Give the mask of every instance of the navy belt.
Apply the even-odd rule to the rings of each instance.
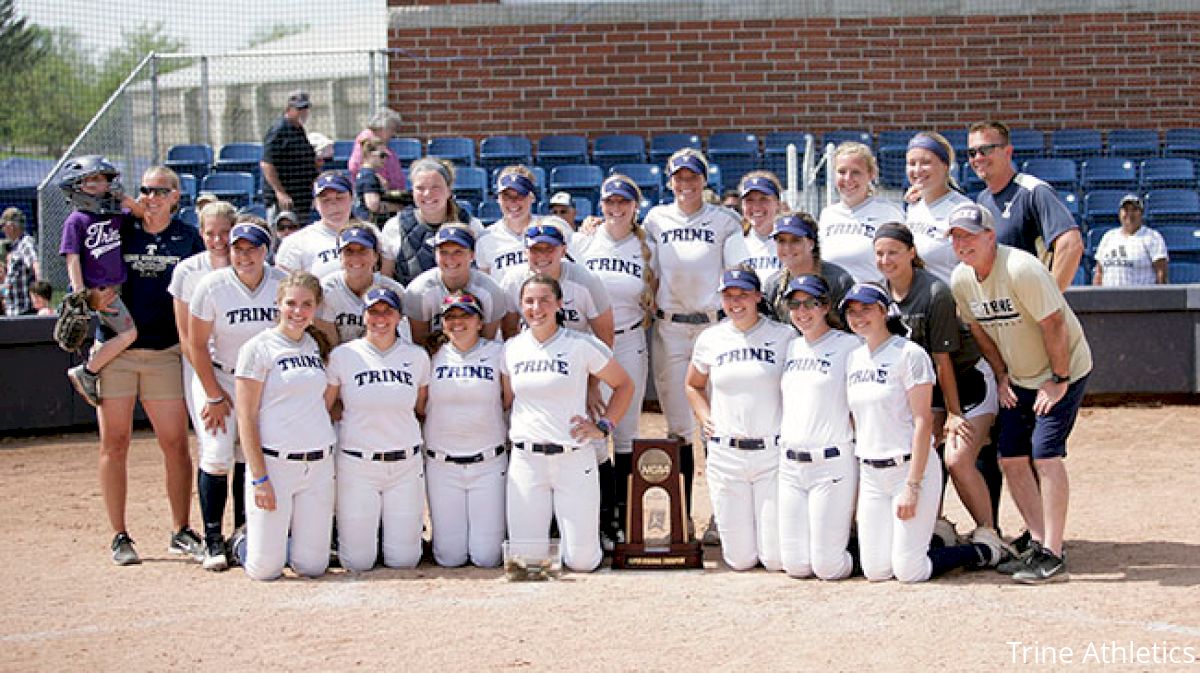
[[[414,447],[410,450],[404,449],[383,452],[367,453],[346,449],[342,449],[343,453],[349,456],[362,459],[368,459],[374,462],[395,462],[419,455],[419,447]]]
[[[469,464],[478,463],[496,456],[502,455],[506,450],[505,445],[499,445],[491,449],[466,456],[457,456],[435,451],[431,449],[426,449],[426,456],[454,464]]]
[[[569,450],[573,451],[576,447],[564,447],[563,445],[554,443],[530,443],[518,442],[513,445],[520,449],[527,449],[535,453],[541,453],[547,455],[553,455],[565,453]]]
[[[813,463],[815,456],[822,455],[824,459],[829,459],[837,457],[841,455],[838,447],[829,447],[819,452],[813,452],[786,450],[785,455],[787,459],[799,462],[808,463]]]
[[[876,468],[886,468],[899,466],[911,460],[912,454],[905,454],[904,456],[895,458],[877,459],[860,459],[860,462],[865,465]]]
[[[659,309],[655,311],[656,318],[667,320],[674,323],[700,325],[720,321],[724,316],[724,312],[720,310],[716,311],[716,319],[714,320],[710,313],[706,312],[688,313],[667,313]]]
[[[232,373],[233,372],[220,363],[212,361],[212,367],[216,370],[224,372],[228,372]]]
[[[718,443],[720,445],[727,446],[744,450],[762,450],[767,448],[767,440],[760,438],[731,438],[711,437],[711,441]]]
[[[291,461],[302,461],[306,462],[323,460],[328,454],[326,449],[318,449],[306,452],[283,454],[277,450],[266,447],[262,447],[262,453],[266,456],[278,458]]]
[[[640,320],[635,323],[627,328],[614,331],[614,335],[620,335],[629,332],[631,332],[642,327],[643,324],[643,320]]]

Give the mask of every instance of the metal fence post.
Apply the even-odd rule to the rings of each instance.
[[[201,56],[200,62],[201,70],[201,123],[202,127],[201,140],[204,144],[211,146],[210,117],[210,109],[211,103],[210,99],[209,78],[209,61],[208,56]]]
[[[160,120],[158,77],[158,58],[156,54],[151,53],[151,152],[152,161],[155,165],[160,162],[159,146]]]
[[[369,110],[373,112],[378,109],[377,92],[377,82],[375,69],[376,59],[376,51],[368,51],[368,83],[369,105]]]

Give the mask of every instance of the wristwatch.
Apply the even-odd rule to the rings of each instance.
[[[605,437],[607,437],[611,434],[613,427],[612,421],[604,417],[602,417],[595,421],[595,424]]]
[[[1069,383],[1070,379],[1070,375],[1060,375],[1056,373],[1052,372],[1051,377],[1051,381],[1056,384]]]

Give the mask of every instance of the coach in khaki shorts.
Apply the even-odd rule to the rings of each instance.
[[[1032,537],[1028,551],[1014,569],[1014,581],[1032,584],[1066,580],[1067,572],[1062,550],[1070,487],[1065,467],[1066,443],[1077,416],[1092,365],[1090,349],[1077,318],[1065,300],[1050,273],[1029,253],[997,243],[993,219],[989,210],[976,204],[965,204],[953,210],[946,224],[957,256],[962,262],[952,271],[951,286],[959,310],[989,362],[1004,361],[996,373],[1001,406],[997,420],[1000,461],[1012,495]]]

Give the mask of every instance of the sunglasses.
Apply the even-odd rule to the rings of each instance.
[[[787,309],[794,310],[801,308],[809,309],[810,310],[815,309],[822,305],[822,303],[819,299],[809,298],[811,299],[799,300],[791,299],[786,301]]]
[[[159,187],[141,186],[138,191],[145,196],[150,196],[152,195],[160,197],[166,196],[175,191],[175,189],[171,187]]]
[[[375,153],[376,158],[385,159],[389,156],[389,153],[384,151],[380,151]]]
[[[526,228],[525,235],[528,238],[533,238],[539,236],[548,236],[554,238],[560,242],[564,240],[563,232],[559,229],[551,225],[539,225]]]
[[[1006,145],[1005,143],[995,143],[991,144],[987,144],[972,148],[967,149],[967,156],[972,159],[978,156],[989,156],[993,151]]]

